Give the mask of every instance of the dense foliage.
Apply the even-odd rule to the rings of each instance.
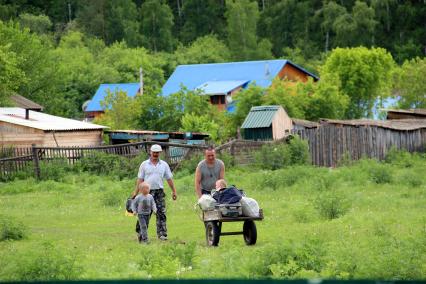
[[[378,97],[400,96],[400,107],[424,107],[424,51],[426,32],[422,23],[426,14],[426,5],[421,1],[374,0],[370,1],[353,0],[349,1],[241,0],[214,1],[198,0],[157,1],[149,0],[103,0],[15,1],[0,0],[0,106],[10,105],[9,96],[15,92],[45,106],[45,112],[75,118],[82,118],[82,104],[91,98],[101,83],[135,82],[139,81],[139,67],[144,69],[144,99],[136,103],[116,94],[119,98],[109,98],[108,104],[115,104],[115,110],[108,112],[102,122],[113,128],[129,127],[156,130],[185,130],[190,127],[211,133],[214,140],[223,141],[234,135],[251,106],[257,104],[280,104],[294,117],[314,120],[322,117],[337,118],[350,118],[371,117],[374,104]],[[220,115],[217,119],[215,112],[209,111],[202,116],[193,110],[181,109],[182,104],[176,96],[165,98],[160,95],[161,87],[178,64],[222,62],[274,58],[289,59],[322,77],[319,83],[308,82],[307,86],[275,83],[276,88],[269,90],[252,89],[243,94],[236,115]],[[260,98],[260,94],[265,92],[266,96]]]

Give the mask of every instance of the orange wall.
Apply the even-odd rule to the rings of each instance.
[[[308,75],[300,70],[289,64],[286,64],[284,68],[279,72],[278,76],[280,79],[284,79],[287,78],[288,80],[295,81],[299,81],[306,82],[308,79],[309,75]]]

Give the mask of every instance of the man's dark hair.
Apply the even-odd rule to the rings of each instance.
[[[215,150],[214,146],[210,145],[209,145],[205,151],[215,151]]]

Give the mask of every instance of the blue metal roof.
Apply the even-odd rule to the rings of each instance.
[[[276,60],[267,60],[255,61],[235,62],[223,63],[205,64],[179,65],[164,85],[162,89],[162,94],[165,96],[178,92],[182,86],[190,90],[194,90],[201,85],[207,82],[230,81],[244,81],[252,83],[265,88],[270,86],[273,80],[283,68],[286,64],[290,64],[317,80],[318,77],[293,63],[287,60],[280,59]]]
[[[208,95],[221,94],[226,94],[231,91],[239,87],[245,87],[245,85],[250,81],[248,80],[234,80],[230,81],[208,81],[196,87],[196,89],[197,89],[201,90],[204,94]]]
[[[85,110],[86,112],[99,111],[103,111],[104,109],[100,104],[100,102],[104,100],[107,93],[109,91],[114,93],[115,92],[122,91],[126,92],[129,97],[134,97],[139,91],[139,87],[140,87],[139,83],[121,83],[117,84],[101,84]]]

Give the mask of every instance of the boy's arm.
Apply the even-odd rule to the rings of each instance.
[[[152,209],[155,214],[157,214],[157,209],[155,201],[153,197],[151,195],[151,201]]]
[[[132,203],[132,204],[131,208],[134,214],[138,213],[137,212],[137,208],[139,199],[137,198],[135,198]]]

